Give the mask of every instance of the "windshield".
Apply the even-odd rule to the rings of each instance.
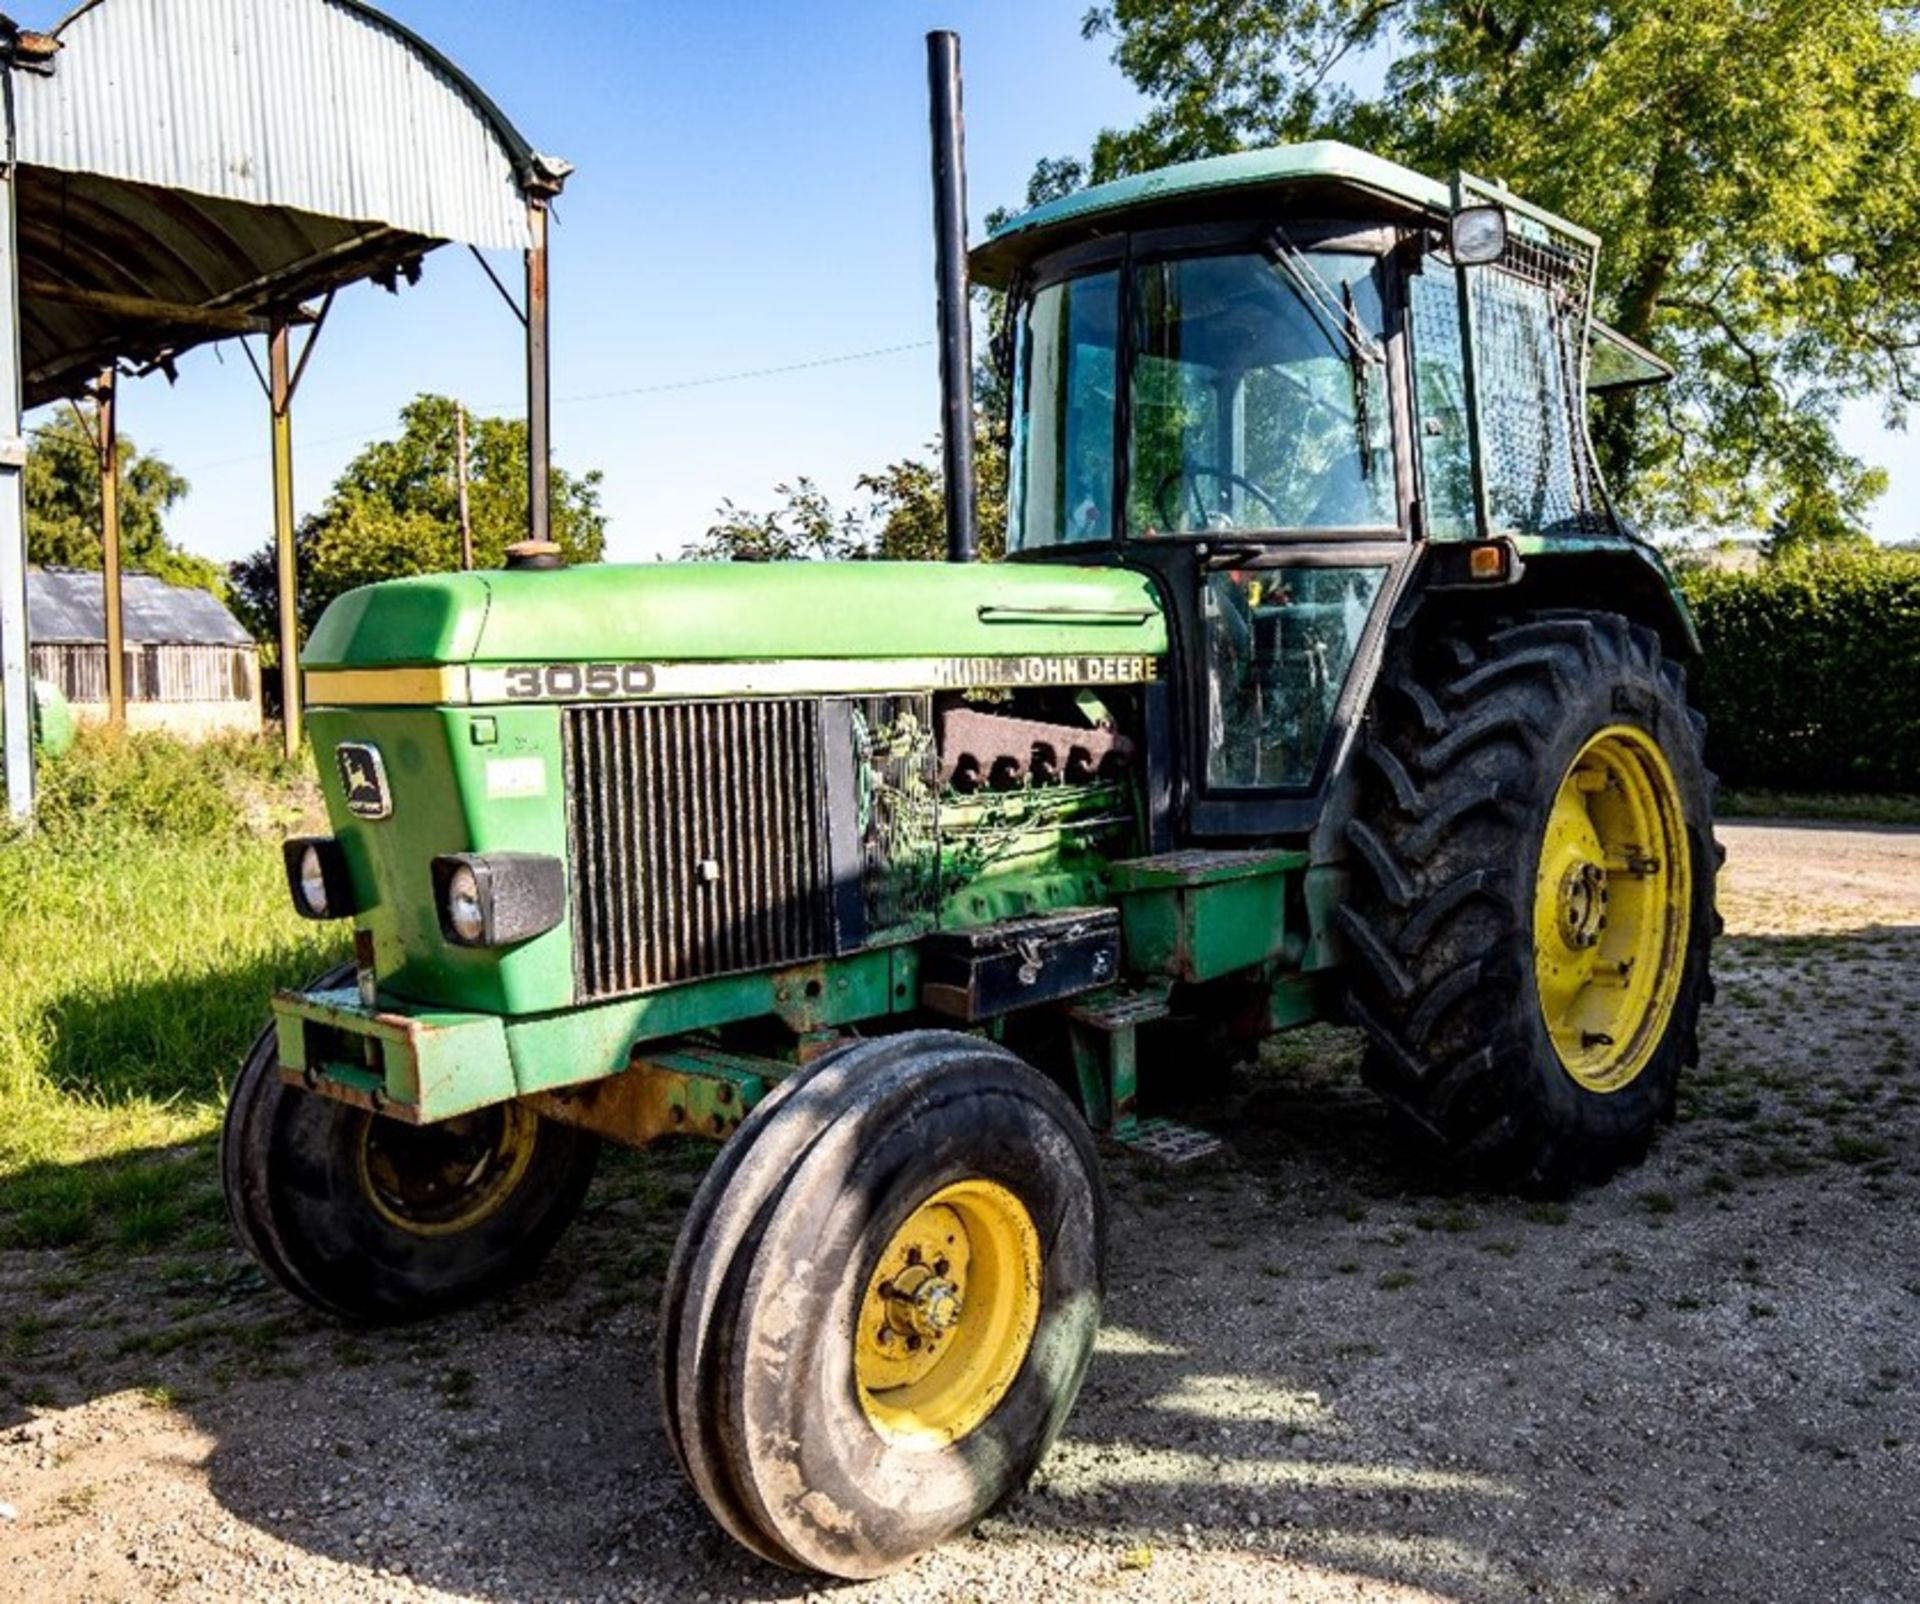
[[[1015,346],[1015,415],[1010,490],[1010,550],[1114,538],[1118,392],[1126,391],[1126,533],[1140,538],[1231,530],[1250,533],[1392,530],[1397,522],[1388,388],[1378,344],[1384,332],[1377,257],[1359,253],[1281,249],[1153,262],[1134,270],[1123,375],[1116,371],[1120,340],[1119,274],[1106,272],[1050,285],[1033,295],[1024,309]]]
[[[1228,530],[1316,530],[1389,527],[1397,521],[1385,363],[1351,336],[1340,317],[1377,341],[1383,333],[1375,257],[1319,252],[1295,254],[1293,274],[1262,252],[1154,263],[1138,271],[1133,299],[1129,531],[1136,536]]]

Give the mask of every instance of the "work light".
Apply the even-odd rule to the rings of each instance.
[[[283,843],[283,854],[290,893],[297,912],[307,919],[330,920],[348,916],[355,911],[351,885],[344,854],[337,840],[330,838],[294,838]]]
[[[1497,205],[1476,205],[1462,208],[1453,215],[1449,231],[1451,251],[1457,263],[1464,265],[1484,265],[1498,262],[1505,254],[1508,242],[1508,220],[1505,210]]]
[[[560,859],[540,854],[497,853],[489,854],[453,854],[434,858],[431,869],[442,933],[449,942],[462,947],[497,948],[526,941],[558,926],[565,914],[565,871]]]

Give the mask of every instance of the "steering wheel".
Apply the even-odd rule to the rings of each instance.
[[[1193,501],[1201,529],[1207,529],[1212,513],[1200,493],[1200,479],[1210,478],[1245,490],[1261,503],[1276,527],[1281,521],[1279,510],[1271,496],[1262,488],[1241,474],[1222,468],[1204,464],[1184,463],[1161,481],[1155,495],[1155,509],[1165,527],[1171,530],[1177,523],[1175,505],[1169,501],[1169,492],[1183,483],[1191,488]]]

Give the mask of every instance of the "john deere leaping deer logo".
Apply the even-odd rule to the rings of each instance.
[[[380,751],[370,743],[340,743],[336,750],[336,759],[346,806],[357,817],[374,820],[387,818],[391,811],[391,801]]]

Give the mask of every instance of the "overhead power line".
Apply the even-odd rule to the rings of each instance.
[[[630,387],[555,397],[555,406],[622,399],[724,385],[873,360],[929,348],[935,343],[929,339],[803,360],[797,362]],[[185,476],[253,461],[266,460],[267,452],[251,453],[183,467],[179,470]],[[381,425],[300,441],[307,447],[375,438]],[[523,404],[518,402],[493,404],[481,410],[506,414]]]

